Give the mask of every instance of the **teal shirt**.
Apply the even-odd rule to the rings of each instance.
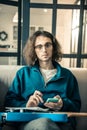
[[[29,98],[34,92],[36,90],[38,90],[43,93],[43,98],[44,102],[50,97],[54,97],[56,95],[60,95],[63,100],[63,109],[62,107],[61,111],[72,111],[76,112],[80,111],[81,103],[78,86],[77,80],[76,79],[72,73],[72,72],[65,68],[64,68],[61,66],[56,62],[53,62],[54,65],[57,70],[57,72],[55,76],[46,84],[45,83],[42,75],[39,69],[39,65],[37,63],[33,66],[27,66],[23,67],[19,70],[18,70],[10,88],[9,88],[8,92],[6,96],[6,99],[5,106],[16,107],[25,107],[27,102]],[[41,103],[40,102],[39,106],[43,107],[45,106]]]

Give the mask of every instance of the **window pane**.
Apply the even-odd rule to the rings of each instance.
[[[32,9],[31,7],[30,12],[30,30],[29,28],[30,32],[30,35],[33,35],[31,34],[38,30],[46,30],[50,32],[51,32],[52,20],[52,10],[50,9],[45,9],[47,10],[41,9]]]
[[[80,0],[79,1],[79,2],[76,2],[76,0],[57,0],[57,3],[62,4],[80,4],[80,1]]]
[[[85,0],[85,5],[87,5],[87,0]]]
[[[15,57],[0,57],[0,65],[17,65],[17,58]]]
[[[63,51],[63,53],[69,54],[72,53],[77,53],[78,36],[79,32],[78,33],[79,29],[78,30],[79,26],[78,28],[79,25],[79,21],[78,23],[79,19],[79,15],[78,11],[79,12],[78,10],[74,15],[73,12],[75,10],[58,10],[57,13],[57,23],[56,32],[56,36],[62,47]]]
[[[83,24],[83,31],[82,44],[82,53],[86,53],[87,55],[87,11],[84,11],[84,15]]]
[[[82,59],[81,62],[81,67],[86,68],[87,68],[87,59]]]
[[[78,37],[79,33],[79,23],[80,11],[78,9],[74,9],[72,13],[72,26],[71,39],[71,53],[77,53]]]
[[[42,0],[44,1],[38,0],[30,0],[30,2],[35,3],[52,3],[52,0]]]
[[[0,4],[0,52],[7,52],[11,50],[12,51],[17,51],[17,41],[18,27],[17,29],[18,23],[18,17],[17,13],[18,13],[17,7],[10,6],[6,5]]]
[[[78,61],[74,58],[63,58],[61,62],[60,63],[61,65],[68,68],[71,67],[76,67],[76,61]]]

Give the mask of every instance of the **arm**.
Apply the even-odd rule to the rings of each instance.
[[[8,91],[7,96],[6,94],[5,106],[10,107],[28,107],[39,106],[37,105],[41,102],[43,102],[42,97],[42,93],[38,91],[35,91],[34,86],[33,88],[33,84],[32,86],[30,82],[31,82],[31,80],[29,74],[29,70],[26,71],[25,69],[21,69],[21,71],[18,71],[15,77],[11,86]]]
[[[78,84],[76,78],[72,75],[71,75],[68,82],[67,91],[67,95],[64,99],[63,97],[63,106],[61,110],[62,111],[66,111],[79,112],[80,110],[81,105],[81,101],[79,91]]]

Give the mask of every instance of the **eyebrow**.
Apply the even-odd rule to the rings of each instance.
[[[48,43],[52,44],[52,42],[46,42],[44,45]],[[38,44],[35,46],[39,45],[43,45],[41,44],[42,43]],[[36,44],[36,43],[35,42],[35,44]]]

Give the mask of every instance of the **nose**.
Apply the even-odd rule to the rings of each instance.
[[[46,46],[43,46],[42,49],[42,51],[46,51]]]

